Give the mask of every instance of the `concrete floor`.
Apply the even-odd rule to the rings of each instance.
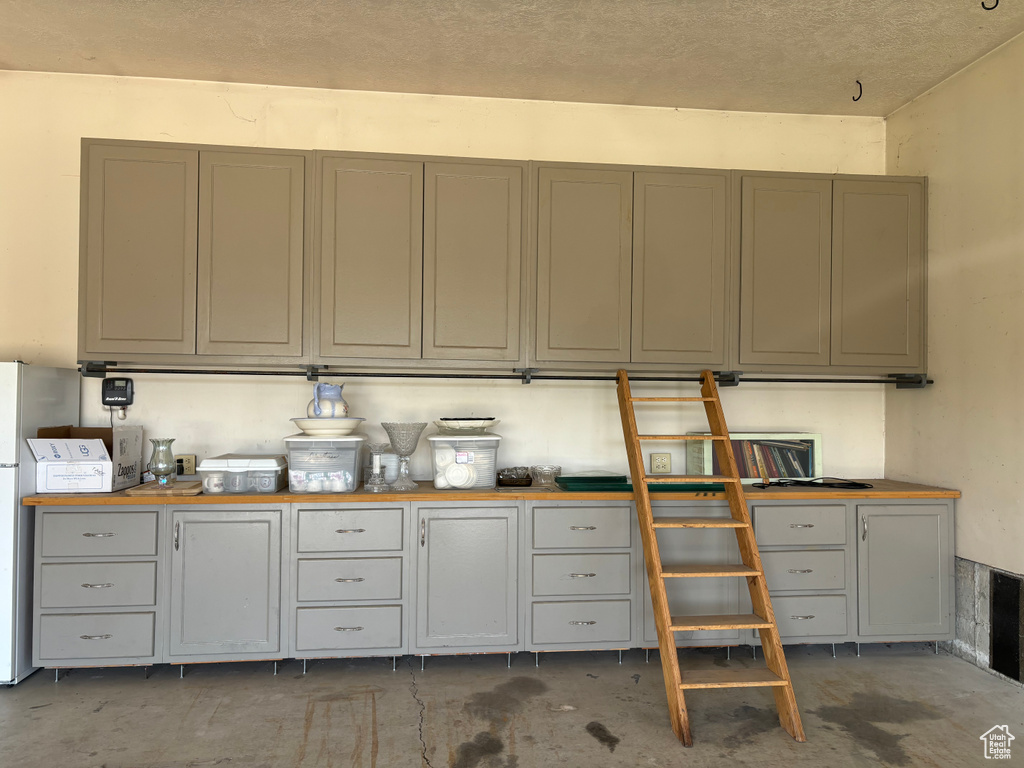
[[[0,766],[7,768],[177,768],[204,766],[259,768],[365,767],[532,768],[536,766],[873,766],[974,766],[986,764],[980,736],[995,725],[1008,725],[1024,761],[1024,693],[1021,688],[925,644],[864,645],[859,659],[853,645],[839,646],[836,660],[828,646],[789,647],[787,654],[808,740],[798,745],[780,727],[767,689],[702,691],[688,694],[695,745],[685,750],[671,733],[657,653],[625,652],[621,666],[616,652],[542,654],[537,668],[533,654],[500,655],[427,658],[424,672],[417,657],[400,658],[395,673],[390,659],[312,661],[303,675],[301,662],[285,662],[274,677],[271,663],[206,664],[187,667],[181,680],[178,667],[156,666],[147,680],[141,668],[74,670],[55,683],[53,671],[39,672],[19,685],[0,691]],[[701,666],[725,664],[724,649],[683,651],[684,664]],[[754,665],[745,649],[734,649],[732,664]]]

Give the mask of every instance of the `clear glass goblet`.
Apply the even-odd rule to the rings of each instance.
[[[395,454],[399,456],[399,475],[395,483],[390,486],[391,491],[412,491],[417,490],[418,486],[409,476],[409,459],[416,449],[420,435],[426,426],[426,422],[388,422],[382,424],[389,437],[392,448]]]
[[[390,447],[390,443],[384,442],[379,443],[369,443],[367,447],[371,455],[371,472],[364,484],[364,491],[379,493],[387,491],[389,487],[385,480],[385,469],[382,463],[381,458],[382,454]]]

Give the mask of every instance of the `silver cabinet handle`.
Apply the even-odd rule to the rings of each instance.
[[[179,550],[180,521],[175,523],[173,539],[173,543],[175,551]]]
[[[366,530],[362,528],[358,528],[356,529],[338,529],[334,532],[340,534],[363,533]]]
[[[100,635],[81,635],[79,639],[88,640],[102,640],[111,639],[113,636],[110,634],[104,634]]]
[[[354,627],[334,627],[334,631],[344,632],[357,631],[363,631],[364,628],[361,626]]]
[[[789,619],[796,620],[810,620],[815,618],[815,615],[792,615]]]
[[[569,573],[570,578],[592,578],[596,576],[596,573]]]
[[[788,573],[795,574],[805,574],[812,573],[814,569],[788,569]]]
[[[365,579],[362,577],[358,577],[354,578],[337,578],[334,580],[338,583],[352,583],[363,582]]]
[[[867,536],[868,532],[868,520],[865,514],[862,517],[862,540],[866,541]]]
[[[421,547],[425,546],[425,518],[421,519],[420,534],[420,543]]]
[[[569,526],[569,530],[579,531],[588,530],[588,531],[592,530],[596,530],[596,526]]]
[[[86,532],[82,534],[83,537],[98,538],[114,537],[117,534],[114,532]]]
[[[594,625],[597,623],[595,620],[591,620],[587,621],[569,621],[568,623],[571,625],[587,626]]]
[[[790,528],[813,528],[815,524],[790,524]]]
[[[80,586],[87,589],[99,589],[110,588],[114,587],[114,583],[100,583],[94,584],[84,583]]]

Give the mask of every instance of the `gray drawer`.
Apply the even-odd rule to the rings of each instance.
[[[628,553],[617,554],[533,555],[533,594],[537,596],[564,595],[630,594],[630,557]]]
[[[319,608],[301,608],[296,611],[296,652],[313,652],[364,649],[399,650],[403,647],[402,630],[402,606],[372,606],[367,607]]]
[[[629,547],[631,543],[631,506],[625,505],[620,507],[535,507],[533,511],[533,546],[538,549],[575,548]]]
[[[402,596],[402,558],[362,558],[303,560],[298,561],[297,595],[299,601],[374,600],[400,600]]]
[[[532,635],[534,644],[588,644],[614,642],[629,643],[631,638],[630,625],[630,600],[610,600],[606,601],[539,602],[533,604],[533,624]]]
[[[811,550],[761,552],[761,557],[769,590],[773,592],[791,590],[824,590],[845,588],[846,565],[845,552],[840,550],[815,551]]]
[[[401,550],[403,546],[403,508],[391,508],[319,509],[298,509],[298,552],[323,552]]]
[[[116,563],[83,563],[63,564],[43,563],[40,569],[40,608],[52,608],[148,606],[156,605],[156,562],[120,562]]]
[[[152,657],[154,653],[155,612],[141,613],[123,613],[44,615],[40,617],[39,658],[43,661],[54,661],[76,659],[141,658]]]
[[[780,635],[783,639],[790,638],[821,636],[842,636],[847,634],[847,620],[846,597],[842,595],[818,596],[772,597],[772,603]]]
[[[754,528],[757,541],[760,546],[781,545],[819,545],[844,544],[846,540],[846,507],[842,505],[810,505],[772,506],[754,505]]]
[[[107,512],[61,512],[45,510],[42,516],[42,556],[85,556],[92,557],[157,555],[157,511]]]

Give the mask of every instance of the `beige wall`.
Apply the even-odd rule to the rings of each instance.
[[[880,119],[734,113],[315,90],[178,81],[0,72],[0,180],[0,286],[0,359],[19,358],[42,364],[72,365],[75,361],[78,237],[79,141],[84,136],[179,142],[750,169],[859,173],[884,172],[884,124]],[[503,463],[559,462],[568,470],[603,466],[626,469],[611,384],[416,383],[353,380],[345,389],[356,413],[375,423],[387,418],[431,419],[470,412],[502,418]],[[233,449],[276,450],[311,394],[302,380],[138,376],[138,405],[130,411],[129,421],[144,424],[148,435],[176,436],[179,450],[209,455]],[[725,397],[733,430],[813,430],[824,434],[826,471],[854,476],[878,476],[883,468],[884,394],[880,387],[745,385]],[[98,424],[108,417],[98,404],[98,382],[85,382],[82,423]],[[413,468],[422,474],[426,456],[417,456]]]
[[[922,393],[888,392],[886,407],[886,470],[889,477],[917,479],[962,489],[957,521],[957,554],[963,557],[1018,573],[1024,572],[1024,472],[1024,354],[1024,58],[1024,37],[1018,38],[892,115],[887,124],[888,172],[929,176],[929,368],[937,383]]]

